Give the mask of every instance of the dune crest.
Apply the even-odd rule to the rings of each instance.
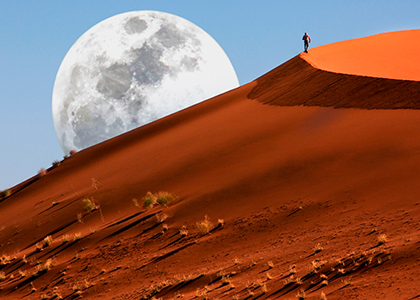
[[[310,50],[308,54],[303,53],[302,57],[316,68],[327,71],[346,74],[392,79],[420,81],[420,60],[418,59],[420,51],[420,30],[408,30],[404,31],[389,32],[361,38],[343,41],[314,48]]]
[[[420,109],[420,65],[420,61],[415,59],[416,55],[420,50],[420,42],[415,41],[416,37],[420,38],[420,30],[412,30],[382,34],[364,38],[331,44],[311,49],[308,54],[302,53],[257,79],[257,84],[249,94],[248,97],[266,104],[285,106],[294,106],[298,105],[343,108],[384,109]],[[373,49],[373,45],[379,45],[386,48],[379,53]]]

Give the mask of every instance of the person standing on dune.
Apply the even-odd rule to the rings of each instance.
[[[305,32],[305,33],[302,39],[304,42],[304,50],[307,54],[308,52],[309,44],[311,41],[311,39],[309,35]]]

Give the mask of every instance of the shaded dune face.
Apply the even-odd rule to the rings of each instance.
[[[266,104],[290,106],[298,105],[343,108],[386,109],[420,109],[420,65],[417,61],[420,37],[420,30],[404,31],[386,33],[364,38],[340,42],[311,49],[307,54],[303,53],[257,79],[257,85],[249,95],[249,99],[257,99]]]
[[[306,55],[297,56],[255,81],[186,109],[78,152],[56,166],[10,189],[12,193],[0,197],[0,274],[0,299],[77,299],[81,295],[85,299],[261,299],[304,299],[320,299],[323,292],[329,300],[348,299],[419,299],[420,217],[420,114],[416,92],[419,81],[352,75],[317,69],[307,58],[317,56],[314,48]],[[142,207],[142,198],[148,192],[166,191],[179,197],[179,202],[169,206],[159,205],[146,209]],[[134,32],[143,30],[143,23],[133,20],[127,28]]]
[[[248,98],[267,104],[285,106],[294,106],[298,105],[341,108],[387,109],[420,109],[420,81],[402,80],[379,78],[364,76],[350,75],[321,70],[313,67],[301,56],[297,56],[268,73],[257,79],[257,86],[249,93]]]

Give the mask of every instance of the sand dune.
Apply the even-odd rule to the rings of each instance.
[[[418,260],[420,256],[420,146],[419,81],[400,76],[400,70],[372,73],[366,72],[370,66],[359,67],[360,73],[328,66],[327,53],[337,61],[342,54],[332,55],[337,49],[354,47],[359,56],[351,58],[363,62],[364,46],[389,37],[385,34],[356,40],[314,48],[306,55],[299,55],[253,82],[177,113],[77,153],[39,178],[34,178],[12,190],[12,195],[0,201],[0,252],[3,256],[0,271],[6,276],[0,283],[0,299],[58,299],[75,299],[82,295],[85,299],[178,299],[293,299],[303,290],[307,299],[318,299],[323,292],[328,299],[414,299],[420,297]],[[168,207],[141,208],[141,198],[148,192],[166,191],[179,196],[179,202]],[[196,224],[206,217],[214,224],[214,229],[205,235]],[[398,61],[397,44],[380,54]],[[91,213],[83,208],[83,199],[91,199],[98,206]],[[179,233],[183,228],[189,231],[185,237]],[[44,242],[46,236],[52,236],[52,243]],[[140,207],[133,205],[133,197],[139,201]],[[399,40],[399,32],[391,34]]]

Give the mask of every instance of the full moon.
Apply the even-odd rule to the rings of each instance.
[[[166,13],[154,11],[136,11],[121,14],[111,17],[95,25],[81,36],[70,49],[64,58],[58,71],[53,89],[52,106],[53,120],[59,144],[66,155],[72,150],[80,150],[163,117],[214,96],[239,86],[235,71],[228,57],[216,41],[203,30],[194,24],[180,17]]]

